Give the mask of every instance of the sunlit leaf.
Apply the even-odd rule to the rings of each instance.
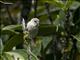
[[[21,31],[22,30],[21,25],[8,25],[10,26],[6,26],[1,29],[1,34],[18,34],[20,33],[14,30],[20,30]]]
[[[80,6],[80,2],[75,1],[71,4],[73,5],[70,5],[70,9],[74,10],[78,8]]]
[[[55,21],[54,20],[54,25],[59,27],[60,26],[64,28],[64,25],[66,17],[65,12],[61,10],[59,13],[59,15],[57,15],[57,17]]]
[[[10,26],[5,26],[5,27],[1,29],[3,30],[12,30],[21,29],[21,27],[20,26],[22,25],[8,25]]]
[[[12,60],[16,59],[23,60],[28,60],[28,54],[26,50],[24,49],[18,49],[20,50],[16,50],[8,52],[4,52],[4,55],[3,56],[10,60],[11,59]],[[32,59],[33,60],[35,60],[33,56]]]

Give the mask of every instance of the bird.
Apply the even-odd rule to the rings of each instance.
[[[32,42],[32,44],[34,44],[34,40],[38,33],[39,21],[39,19],[37,18],[33,18],[27,23],[26,30],[27,30],[29,34],[29,38]]]

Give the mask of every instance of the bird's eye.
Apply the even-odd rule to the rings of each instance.
[[[36,23],[37,23],[37,21],[33,21]]]

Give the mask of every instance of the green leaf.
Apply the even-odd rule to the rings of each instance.
[[[18,34],[20,33],[14,30],[20,30],[21,32],[22,28],[21,25],[10,25],[3,27],[1,30],[1,34]]]
[[[80,53],[80,33],[72,36],[77,40],[77,46]]]
[[[17,50],[6,52],[5,51],[3,56],[7,58],[6,59],[12,60],[16,59],[23,60],[28,60],[28,54],[26,50],[24,49],[20,49],[18,50]],[[33,56],[32,59],[33,60],[35,60]],[[7,57],[7,55],[8,55],[8,56]]]
[[[47,53],[49,48],[52,44],[53,42],[52,41],[52,37],[50,36],[45,36],[47,37],[42,37],[43,48],[44,50],[43,49],[44,53]]]
[[[60,8],[64,7],[64,3],[62,1],[54,0],[39,0],[39,5],[42,4],[40,5],[44,5],[45,2],[46,4],[46,2],[52,5],[56,5],[55,6]]]
[[[65,18],[66,20],[66,15],[64,11],[62,10],[61,9],[58,16],[57,14],[57,17],[54,22],[54,24],[56,27],[60,27],[64,28]]]
[[[8,54],[4,54],[6,53],[3,54],[1,59],[4,60],[13,60],[12,56]]]
[[[56,30],[57,27],[55,25],[47,24],[41,24],[39,27],[38,36],[50,36],[54,34],[55,34]],[[64,29],[63,28],[59,26],[59,28],[58,26],[59,31],[64,31]]]
[[[29,57],[28,56],[26,52],[26,50],[14,50],[16,51],[4,52],[3,57],[3,59],[10,60],[15,60],[19,59],[21,60],[25,60]]]
[[[40,54],[41,46],[41,41],[42,43],[41,37],[38,37],[34,46],[32,50],[33,53],[37,56],[41,55]]]
[[[17,52],[5,52],[5,54],[8,60],[13,60],[18,59],[25,60],[23,56]],[[7,57],[7,55],[8,55],[8,56]],[[26,56],[27,56],[27,55],[26,54]]]
[[[0,37],[0,55],[2,55],[4,46],[3,45],[2,39]]]
[[[1,34],[8,34],[12,35],[14,34],[18,34],[20,33],[13,30],[3,30],[2,29]]]
[[[12,4],[12,1],[13,3],[17,1],[13,0],[1,0],[1,2],[3,2],[5,4]]]
[[[73,1],[69,0],[67,0],[66,3],[65,3],[63,8],[61,8],[65,11],[67,11],[68,7],[69,9],[70,7],[74,1],[74,0]]]
[[[70,9],[75,10],[79,7],[80,7],[80,2],[75,1],[70,5]]]
[[[19,44],[23,42],[23,35],[19,34],[20,35],[14,35],[8,40],[6,42],[4,46],[4,51],[8,51],[12,50],[13,47],[18,45]]]
[[[20,49],[16,50],[10,52],[16,53],[20,55],[26,59],[28,58],[28,55],[27,50],[23,49]]]
[[[80,33],[79,33],[74,36],[73,37],[78,41],[80,41]]]
[[[1,29],[4,30],[14,30],[21,29],[21,25],[10,25],[6,26],[3,28]]]

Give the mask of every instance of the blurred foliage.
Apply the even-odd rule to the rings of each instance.
[[[30,54],[31,53],[32,58],[32,60],[36,60],[35,57],[36,55],[36,57],[40,60],[80,60],[80,1],[78,0],[46,0],[34,0],[36,1],[30,0],[0,0],[0,9],[1,7],[0,14],[0,60],[28,60],[28,54]],[[21,19],[24,18],[26,22],[33,18],[34,17],[38,17],[40,20],[40,24],[38,34],[36,38],[36,40],[35,44],[32,48],[32,52],[28,52],[27,51],[24,47],[26,45],[28,49],[28,47],[24,42],[24,34],[22,28]],[[12,49],[15,47],[16,47],[16,49]],[[33,53],[35,56],[34,56],[32,54]],[[46,6],[47,4],[47,8]]]

